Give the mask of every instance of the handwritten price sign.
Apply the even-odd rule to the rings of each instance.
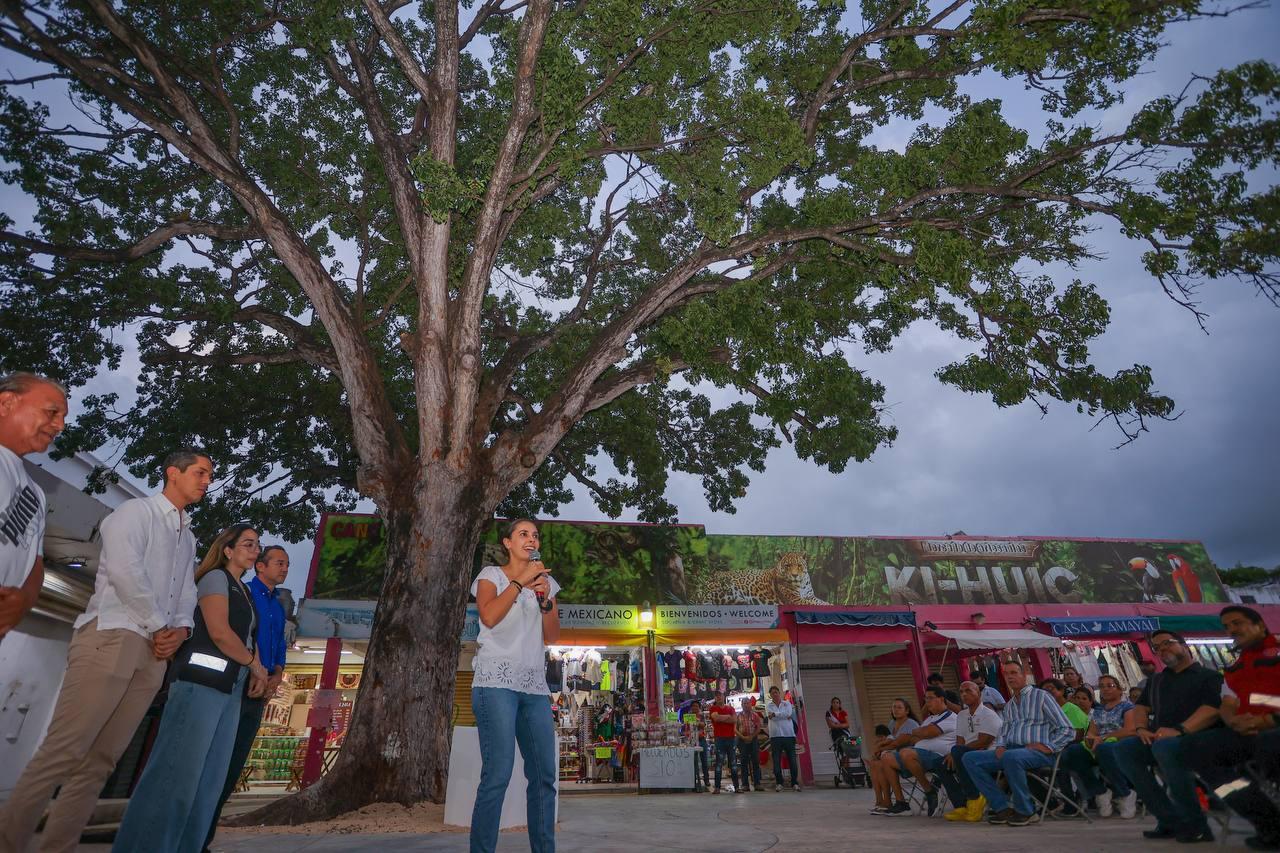
[[[696,750],[692,748],[664,747],[662,748],[647,748],[638,750],[639,768],[639,787],[644,788],[694,788],[694,758]]]

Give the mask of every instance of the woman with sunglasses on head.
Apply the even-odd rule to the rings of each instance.
[[[239,578],[253,566],[259,551],[258,534],[249,524],[236,524],[220,533],[195,571],[198,604],[192,636],[175,656],[173,681],[169,689],[160,727],[145,769],[130,800],[113,847],[113,853],[199,853],[202,849],[228,768],[239,719],[242,693],[255,697],[263,695],[268,677],[253,646],[257,616],[250,592]]]

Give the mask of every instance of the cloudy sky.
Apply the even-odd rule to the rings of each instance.
[[[1239,281],[1211,282],[1200,292],[1201,307],[1210,314],[1206,335],[1187,311],[1171,302],[1140,266],[1141,247],[1104,228],[1090,242],[1103,259],[1060,274],[1095,282],[1112,305],[1112,329],[1094,348],[1097,364],[1111,371],[1139,362],[1152,367],[1159,390],[1175,398],[1181,416],[1172,423],[1157,422],[1136,443],[1114,450],[1123,437],[1112,425],[1097,427],[1068,407],[1056,407],[1045,417],[1030,404],[1007,410],[939,384],[933,372],[968,352],[960,342],[923,324],[908,330],[890,355],[860,356],[857,363],[886,385],[890,419],[900,429],[898,442],[837,476],[795,458],[788,445],[771,452],[767,473],[756,476],[734,515],[709,511],[696,479],[674,476],[670,495],[684,522],[705,524],[710,532],[851,535],[968,534],[1201,539],[1218,565],[1280,565],[1276,517],[1280,502],[1280,453],[1275,448],[1280,406],[1280,311]],[[1206,75],[1249,58],[1280,59],[1280,16],[1273,7],[1172,28],[1163,56],[1128,87],[1128,104],[1093,120],[1107,131],[1141,102],[1180,90],[1191,74]],[[984,92],[990,80],[978,79],[969,88],[977,96],[1006,98],[1012,119],[1024,114],[1031,128],[1042,123],[1031,115],[1033,100],[1006,87]],[[303,542],[291,548],[295,568],[288,586],[304,589],[312,548]],[[599,521],[604,518],[584,494],[561,511],[562,518]],[[91,390],[131,391],[134,376],[129,370],[101,379]],[[0,205],[18,219],[30,206],[9,187],[0,185]],[[910,128],[890,127],[876,141],[883,146],[901,146]]]

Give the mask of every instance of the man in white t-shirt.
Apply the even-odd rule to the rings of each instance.
[[[945,690],[937,686],[926,687],[924,708],[928,715],[910,736],[911,746],[883,754],[880,760],[888,771],[911,773],[925,794],[927,815],[932,816],[937,812],[939,803],[938,792],[928,775],[943,769],[945,757],[950,754],[956,738],[956,715],[946,708]],[[909,810],[904,803],[898,803],[889,810],[890,814],[908,814]]]
[[[962,757],[966,752],[991,749],[1001,730],[1002,719],[993,709],[983,702],[980,686],[973,681],[966,681],[961,684],[960,694],[964,707],[957,717],[955,744],[945,760],[945,768],[938,774],[954,808],[944,816],[948,821],[980,822],[987,803],[964,768]]]
[[[28,475],[22,463],[21,456],[45,451],[64,427],[67,410],[66,389],[56,381],[31,373],[17,372],[0,377],[0,640],[17,625],[36,603],[43,581],[42,543],[48,504],[42,490]]]

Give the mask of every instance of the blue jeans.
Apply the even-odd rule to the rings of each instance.
[[[114,853],[198,853],[202,850],[227,774],[241,711],[241,699],[247,672],[243,667],[230,695],[212,688],[183,681],[174,681],[170,687],[159,730],[145,768],[132,795],[112,849]]]
[[[1068,771],[1080,780],[1083,798],[1094,797],[1104,793],[1109,786],[1118,797],[1127,797],[1131,789],[1126,777],[1114,768],[1106,774],[1105,783],[1098,770],[1103,751],[1110,751],[1118,741],[1109,743],[1101,742],[1092,754],[1083,743],[1075,743],[1066,748],[1060,767]]]
[[[1187,766],[1182,754],[1183,745],[1187,737],[1168,738],[1146,745],[1136,736],[1103,746],[1098,752],[1099,764],[1109,779],[1124,778],[1128,781],[1149,810],[1156,818],[1160,827],[1174,831],[1200,829],[1207,825],[1196,794],[1194,774]],[[1157,766],[1164,781],[1162,786],[1154,775],[1153,766]]]
[[[514,749],[519,746],[527,782],[527,824],[531,850],[535,853],[554,853],[557,776],[554,733],[549,697],[493,687],[473,687],[472,704],[477,722],[482,768],[471,821],[470,853],[491,853],[496,849],[502,807],[514,765]]]
[[[251,698],[242,696],[238,725],[224,786],[212,817],[205,842],[206,850],[212,843],[217,830],[217,822],[226,803],[238,784],[241,775],[252,749],[252,745],[260,728],[265,709],[266,698]]]
[[[709,768],[708,754],[710,751],[709,743],[705,737],[698,738],[698,747],[695,756],[694,768],[695,786],[696,788],[699,781],[699,764],[701,768],[701,775],[700,779],[702,787],[710,787]]]
[[[992,813],[1002,811],[1010,806],[1010,800],[995,782],[997,771],[1003,771],[1012,795],[1012,807],[1018,814],[1027,815],[1035,813],[1036,808],[1027,785],[1027,770],[1053,766],[1053,756],[1023,747],[1006,748],[1001,758],[996,759],[996,749],[968,752],[963,757],[963,765],[977,789],[986,798]]]
[[[759,759],[759,749],[756,738],[748,740],[737,739],[737,745],[739,756],[741,787],[745,791],[753,783],[758,790],[761,786],[762,772]]]
[[[965,806],[969,801],[978,799],[980,793],[966,769],[963,760],[964,755],[968,753],[978,751],[963,745],[954,745],[951,751],[953,762],[954,770],[948,769],[945,764],[936,771],[952,805],[957,808]]]
[[[791,777],[791,787],[799,786],[798,762],[796,748],[796,739],[794,735],[789,737],[772,737],[770,743],[775,783],[780,786],[783,782],[781,757],[785,754],[788,761]]]
[[[715,766],[714,770],[715,790],[720,790],[721,786],[723,762],[727,762],[728,767],[735,789],[738,787],[738,779],[737,766],[735,760],[737,750],[735,737],[715,737]]]

